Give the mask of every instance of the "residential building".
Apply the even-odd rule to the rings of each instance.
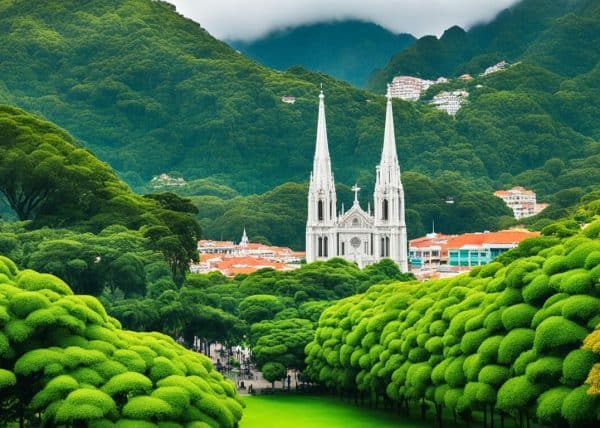
[[[484,71],[483,76],[487,76],[488,75],[505,69],[509,67],[509,63],[505,61],[501,61],[501,62],[489,67]]]
[[[306,235],[306,261],[327,260],[334,257],[341,257],[356,263],[360,268],[387,258],[393,259],[404,273],[408,271],[406,223],[405,218],[405,201],[396,146],[392,108],[391,86],[388,84],[386,114],[382,153],[380,162],[376,169],[376,179],[374,197],[374,211],[372,215],[370,205],[366,211],[362,209],[358,200],[359,187],[355,185],[353,189],[355,196],[353,206],[346,212],[342,211],[338,213],[334,178],[329,154],[325,115],[324,94],[320,92],[315,155],[309,184]]]
[[[458,235],[446,235],[432,232],[423,237],[410,240],[409,251],[411,270],[417,277],[426,278],[445,276],[450,276],[472,267],[487,264],[504,252],[516,247],[522,241],[529,238],[539,236],[539,232],[532,232],[524,230],[502,230],[504,231],[492,232],[469,233]]]
[[[245,228],[241,240],[238,245],[231,241],[224,241],[202,240],[198,241],[199,263],[189,266],[192,273],[206,273],[214,271],[218,271],[227,276],[232,277],[238,274],[247,274],[265,268],[287,271],[299,268],[301,260],[305,257],[305,252],[297,252],[287,247],[270,246],[258,243],[250,243]]]
[[[399,98],[408,101],[417,101],[423,92],[436,82],[430,80],[426,80],[410,76],[397,76],[392,80],[391,87],[391,94],[392,98]]]
[[[536,202],[536,193],[521,186],[516,186],[507,190],[499,190],[493,193],[494,195],[504,200],[508,207],[512,209],[514,214],[515,219],[519,219],[533,216],[537,214],[547,207],[549,204],[541,204]]]
[[[435,106],[438,109],[445,111],[450,115],[454,116],[460,109],[462,105],[468,97],[469,93],[463,90],[450,91],[452,92],[443,91],[433,97],[431,104]]]

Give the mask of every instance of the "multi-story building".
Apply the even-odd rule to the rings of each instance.
[[[516,247],[523,239],[539,236],[539,232],[532,232],[524,230],[505,230],[496,232],[469,233],[458,235],[448,235],[433,233],[428,234],[424,237],[414,239],[410,241],[409,253],[412,270],[418,276],[426,276],[431,277],[433,272],[457,273],[465,269],[469,269],[474,266],[484,265],[492,261],[502,253]]]
[[[417,101],[420,97],[420,95],[436,82],[430,80],[426,80],[410,76],[396,76],[392,81],[390,88],[391,88],[391,94],[392,98],[399,98],[408,101]]]
[[[516,186],[507,190],[499,190],[494,193],[494,195],[504,200],[507,206],[513,210],[515,219],[519,219],[533,216],[537,214],[547,207],[549,204],[538,204],[536,200],[536,193],[530,190],[528,190],[520,186]]]
[[[454,116],[460,109],[465,100],[468,98],[469,94],[467,91],[463,90],[450,91],[452,92],[443,91],[433,97],[431,104],[435,106],[438,109],[445,111],[450,115]]]

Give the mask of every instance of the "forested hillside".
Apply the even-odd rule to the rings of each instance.
[[[263,192],[290,180],[302,182],[307,179],[313,155],[318,85],[324,83],[333,166],[338,180],[346,184],[358,183],[366,187],[372,182],[382,143],[384,108],[383,98],[351,87],[323,75],[296,68],[280,74],[252,62],[209,35],[197,24],[180,16],[167,3],[144,0],[103,0],[94,2],[8,1],[0,2],[0,26],[5,42],[0,45],[0,75],[2,100],[41,114],[65,128],[137,187],[161,172],[178,172],[187,179],[210,177],[243,193]],[[398,144],[402,168],[436,176],[448,170],[476,179],[497,179],[502,172],[517,174],[543,165],[550,158],[559,157],[565,162],[583,151],[589,140],[573,130],[582,131],[595,125],[582,122],[574,106],[566,106],[565,117],[571,113],[574,119],[565,124],[556,114],[565,92],[556,92],[562,81],[547,83],[525,73],[516,77],[542,87],[534,94],[518,85],[508,90],[491,84],[484,97],[473,99],[469,112],[454,119],[427,106],[398,102],[395,107]],[[524,106],[546,122],[542,138],[531,122],[520,119]],[[282,95],[296,96],[295,105],[281,103]],[[507,96],[519,101],[506,104]],[[586,94],[575,88],[575,96]]]
[[[448,28],[439,39],[434,36],[426,36],[419,39],[415,44],[393,56],[387,65],[372,74],[368,87],[379,90],[396,75],[412,75],[434,80],[441,76],[458,76],[464,73],[480,73],[489,66],[503,60],[513,62],[519,59],[524,59],[566,76],[573,76],[590,71],[598,61],[598,30],[599,24],[598,5],[595,0],[524,0],[500,13],[492,22],[475,26],[467,31],[459,27]]]
[[[229,43],[244,54],[273,69],[284,70],[295,65],[300,65],[311,70],[323,72],[341,80],[349,82],[358,87],[363,87],[374,67],[384,65],[392,55],[410,45],[416,38],[407,34],[395,34],[376,24],[359,21],[338,21],[324,23],[310,24],[272,32],[256,40],[250,41],[231,40]]]

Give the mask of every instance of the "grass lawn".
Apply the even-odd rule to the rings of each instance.
[[[288,395],[271,395],[267,396],[251,396],[243,397],[247,405],[239,428],[364,428],[368,427],[379,428],[397,427],[416,428],[427,427],[431,425],[405,421],[401,417],[381,411],[370,410],[327,397]]]

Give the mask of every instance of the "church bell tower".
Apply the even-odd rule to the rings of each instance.
[[[334,177],[331,168],[331,163],[329,154],[325,114],[324,97],[322,89],[319,96],[319,104],[315,153],[308,194],[308,211],[306,233],[306,261],[310,263],[316,260],[324,260],[337,256],[336,249],[336,236],[335,229],[337,220],[336,209],[336,195]]]

